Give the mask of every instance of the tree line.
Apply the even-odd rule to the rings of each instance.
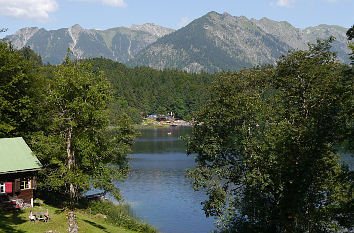
[[[206,88],[211,82],[214,76],[206,73],[198,74],[193,74],[176,70],[157,70],[147,67],[140,67],[130,68],[120,63],[104,58],[94,58],[81,61],[92,65],[96,71],[103,71],[113,87],[115,99],[115,108],[119,108],[123,111],[125,111],[133,118],[134,122],[139,123],[142,117],[151,114],[166,114],[172,112],[177,118],[190,119],[192,111],[196,111],[201,104],[206,98]]]

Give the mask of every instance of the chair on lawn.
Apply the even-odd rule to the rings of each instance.
[[[33,214],[31,209],[29,217],[30,221],[35,221],[36,219],[36,218]]]
[[[46,209],[46,212],[44,216],[45,216],[46,220],[45,219],[46,222],[50,220],[50,217],[48,209]]]

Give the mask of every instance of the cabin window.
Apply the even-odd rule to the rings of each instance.
[[[5,193],[5,183],[1,182],[0,183],[0,193]]]
[[[31,187],[31,180],[29,179],[23,179],[22,181],[21,179],[20,185],[20,189],[22,190],[26,189],[30,189]]]

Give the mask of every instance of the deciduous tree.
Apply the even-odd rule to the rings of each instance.
[[[286,56],[281,57],[276,67],[268,67],[247,69],[233,74],[224,74],[214,83],[209,101],[195,117],[196,121],[192,136],[188,142],[188,153],[196,153],[197,166],[187,174],[192,178],[195,188],[205,188],[209,198],[204,203],[204,210],[207,215],[220,217],[220,231],[231,232],[334,232],[346,227],[352,227],[353,211],[353,183],[349,178],[349,174],[342,169],[335,146],[343,132],[347,129],[344,117],[345,99],[349,87],[343,80],[341,66],[330,51],[330,39],[310,46],[308,51],[292,51]]]
[[[27,60],[17,51],[13,49],[11,45],[4,42],[0,42],[0,137],[12,137],[17,136],[26,137],[31,132],[35,131],[36,111],[35,112],[38,93],[37,88],[40,75],[39,74],[39,66],[33,65]]]
[[[111,192],[117,196],[119,193],[113,182],[124,178],[128,170],[127,160],[126,156],[134,139],[134,131],[129,120],[123,118],[116,120],[115,125],[110,125],[108,107],[112,97],[109,83],[101,72],[93,72],[93,68],[86,64],[75,63],[71,61],[67,57],[63,64],[58,66],[54,72],[54,76],[49,82],[48,92],[44,101],[43,129],[33,137],[32,145],[44,167],[40,177],[42,181],[40,187],[47,190],[57,191],[68,195],[71,208],[83,192],[93,188],[97,188]]]

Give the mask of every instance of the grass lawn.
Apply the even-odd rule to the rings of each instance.
[[[49,231],[65,233],[68,227],[68,222],[66,218],[66,212],[54,207],[44,204],[35,203],[37,204],[33,207],[33,212],[45,212],[48,208],[51,219],[47,222],[38,221],[34,222],[29,220],[30,209],[15,211],[8,211],[0,210],[0,233],[21,233],[25,232],[36,233],[43,233]],[[116,233],[134,233],[134,231],[126,230],[117,226],[111,224],[104,219],[102,215],[91,215],[79,210],[76,212],[77,222],[79,226],[79,232],[88,233],[98,233],[100,232],[105,233],[109,232]]]

